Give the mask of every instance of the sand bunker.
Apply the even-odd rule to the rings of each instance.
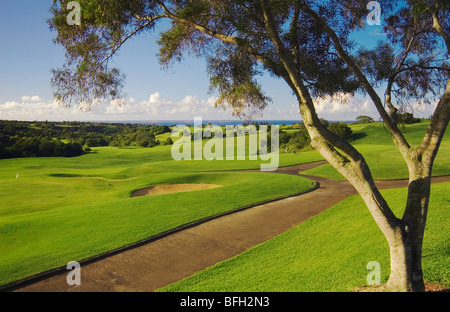
[[[145,188],[137,191],[133,192],[132,197],[157,195],[174,193],[185,192],[200,190],[210,189],[222,187],[222,185],[206,184],[184,183],[180,184],[159,185],[152,187]]]

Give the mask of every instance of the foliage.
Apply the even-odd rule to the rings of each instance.
[[[342,122],[338,122],[336,123],[331,123],[329,127],[329,130],[334,133],[337,134],[347,140],[350,140],[352,135],[352,131],[351,129],[346,123]]]
[[[398,117],[398,122],[401,124],[409,124],[420,123],[422,119],[414,117],[412,113],[405,112],[407,113],[399,114]]]
[[[173,143],[173,141],[171,137],[168,137],[164,142],[165,145],[172,145]]]
[[[53,25],[58,32],[57,42],[64,46],[68,57],[66,64],[54,73],[55,96],[58,101],[69,103],[74,99],[88,106],[95,101],[102,100],[100,92],[114,99],[123,80],[115,69],[108,70],[105,64],[127,39],[145,30],[153,30],[158,19],[165,18],[172,20],[172,26],[160,38],[160,60],[163,66],[180,60],[186,52],[209,59],[208,73],[211,79],[211,89],[220,92],[216,105],[231,108],[233,114],[242,118],[264,108],[269,99],[262,91],[256,79],[263,71],[284,80],[298,100],[299,109],[311,139],[312,146],[345,176],[361,194],[391,246],[400,246],[406,250],[406,272],[394,267],[397,261],[393,261],[392,276],[388,285],[394,290],[424,290],[420,260],[422,239],[426,221],[429,194],[429,179],[434,159],[450,119],[450,69],[449,65],[450,39],[448,17],[450,6],[443,1],[410,0],[399,5],[394,1],[380,0],[387,26],[383,29],[388,35],[372,50],[358,48],[350,39],[351,32],[363,28],[369,10],[365,0],[302,1],[286,0],[237,1],[229,0],[178,0],[132,1],[114,0],[82,1],[85,8],[82,25],[73,32],[61,21],[66,15],[57,5],[65,2],[54,0]],[[417,178],[417,186],[411,187],[407,202],[407,210],[401,220],[396,217],[372,180],[372,174],[364,158],[355,147],[345,140],[350,134],[343,124],[330,125],[328,130],[321,122],[317,114],[314,98],[327,96],[351,95],[360,90],[370,97],[409,168],[411,175]],[[398,127],[398,111],[413,101],[427,103],[438,102],[423,141],[418,149],[411,147]],[[382,100],[376,90],[380,85],[387,86]]]
[[[434,7],[426,1],[408,1],[402,6],[398,6],[395,1],[380,0],[386,20],[385,32],[389,35],[373,49],[360,48],[348,38],[350,33],[363,27],[362,21],[368,16],[367,0],[311,1],[235,1],[231,0],[197,1],[164,0],[152,1],[130,0],[80,0],[82,11],[81,26],[73,27],[66,24],[67,11],[63,0],[54,0],[52,11],[53,15],[49,22],[50,28],[57,33],[55,42],[65,47],[67,60],[61,68],[55,70],[52,81],[56,99],[66,105],[78,103],[88,108],[94,102],[110,98],[117,101],[125,98],[120,91],[125,77],[116,68],[108,69],[108,63],[127,40],[144,32],[155,30],[157,23],[166,18],[172,22],[169,28],[161,33],[158,43],[160,47],[159,60],[162,66],[168,66],[183,59],[184,53],[206,58],[211,85],[210,89],[219,93],[216,106],[231,110],[234,115],[247,120],[259,114],[271,100],[265,95],[257,78],[266,72],[287,82],[299,100],[298,88],[293,85],[293,79],[300,79],[307,90],[302,90],[313,97],[368,91],[365,78],[360,78],[365,75],[374,87],[387,82],[389,99],[387,103],[394,123],[398,123],[397,112],[399,106],[405,106],[408,99],[418,99],[425,102],[430,102],[438,98],[450,73],[448,59],[442,45],[442,36],[433,29],[433,14],[437,14],[438,20],[446,32],[450,29],[445,17],[450,7],[438,0]],[[354,66],[342,57],[344,52],[355,62]],[[287,62],[287,54],[291,55],[292,63]],[[140,144],[153,143],[140,140]]]
[[[82,147],[79,143],[65,143],[59,140],[53,140],[49,141],[47,138],[10,136],[2,134],[0,134],[2,138],[2,142],[0,142],[0,158],[32,157],[68,157],[79,156],[85,153]]]
[[[49,21],[50,28],[58,32],[55,41],[66,49],[66,63],[60,68],[54,70],[52,82],[57,100],[66,105],[82,103],[89,107],[94,101],[109,99],[116,100],[124,98],[121,91],[125,77],[115,68],[108,68],[108,62],[127,40],[144,32],[154,30],[158,21],[169,18],[173,21],[171,27],[163,33],[158,41],[160,48],[159,59],[162,65],[167,66],[182,59],[183,54],[187,52],[207,59],[212,91],[218,90],[217,106],[231,109],[234,115],[244,118],[254,116],[270,102],[270,98],[265,95],[255,77],[266,71],[281,78],[287,75],[273,42],[267,38],[263,17],[263,8],[259,2],[225,1],[187,1],[171,0],[167,1],[79,0],[82,10],[81,25],[75,28],[66,24],[65,0],[55,0],[52,9],[53,16]],[[331,48],[332,40],[322,32],[311,16],[299,10],[294,1],[278,1],[274,7],[274,13],[281,30],[280,39],[294,50],[299,71],[308,81],[308,85],[315,96],[338,92],[353,92],[360,87],[350,70]],[[340,39],[347,48],[352,44],[346,37],[351,30],[359,27],[359,21],[367,12],[365,1],[357,1],[352,8],[345,0],[340,0],[330,5],[325,4],[320,8],[339,30]],[[335,6],[347,12],[346,20],[339,20]],[[291,27],[281,27],[284,23],[289,24],[292,18]]]
[[[329,123],[328,121],[322,118],[320,118],[320,121],[322,125],[326,128],[328,128],[330,124]]]
[[[112,146],[131,146],[152,147],[159,144],[156,135],[169,132],[172,130],[167,126],[130,124],[112,123],[114,124],[87,122],[89,123],[73,122],[41,122],[35,121],[31,122],[21,121],[0,121],[0,158],[30,157],[71,156],[78,156],[89,151],[89,147]]]
[[[296,132],[286,132],[282,131],[280,132],[279,141],[280,147],[283,148],[289,147],[295,149],[297,151],[309,146],[311,142],[311,139],[307,130],[303,123],[296,124]],[[350,127],[345,123],[341,122],[333,123],[329,123],[326,119],[321,119],[321,123],[332,132],[343,137],[344,139],[349,141],[352,137],[352,131]]]
[[[299,128],[298,130],[292,133],[287,133],[285,132],[280,134],[280,146],[283,147],[289,147],[297,151],[298,151],[310,145],[311,141],[310,137],[306,128],[303,123],[300,123]]]
[[[359,115],[361,116],[356,117],[356,121],[361,124],[365,124],[374,122],[374,119],[372,117],[363,115]]]

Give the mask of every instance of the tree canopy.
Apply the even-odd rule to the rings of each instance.
[[[388,36],[372,50],[359,46],[349,38],[352,32],[363,28],[369,12],[367,0],[327,0],[319,1],[297,0],[81,0],[81,25],[73,26],[66,22],[66,0],[54,1],[51,28],[57,30],[56,41],[66,49],[67,62],[59,69],[55,69],[52,82],[55,89],[55,98],[64,104],[81,103],[87,107],[95,101],[122,99],[123,76],[118,69],[108,67],[108,62],[128,39],[146,31],[155,31],[158,20],[169,19],[172,25],[162,33],[158,42],[160,46],[159,61],[164,67],[181,60],[185,52],[207,59],[212,90],[217,90],[220,95],[216,103],[219,107],[231,108],[234,115],[244,118],[262,110],[270,101],[258,82],[258,76],[266,72],[285,81],[297,99],[302,119],[311,139],[311,145],[357,189],[389,243],[391,252],[391,276],[388,284],[392,289],[413,290],[424,289],[421,265],[421,249],[430,192],[430,180],[433,163],[450,118],[450,78],[449,62],[450,40],[450,3],[444,0],[430,0],[380,1],[386,26],[384,30]],[[323,125],[315,109],[314,98],[362,91],[370,98],[407,165],[410,173],[409,193],[404,215],[400,218],[396,217],[374,183],[371,172],[363,156],[344,138]],[[436,103],[436,109],[420,147],[412,147],[398,127],[400,109],[414,102]],[[376,88],[383,88],[384,94],[380,96]]]
[[[433,27],[435,15],[445,33],[449,30],[448,19],[443,18],[448,11],[448,5],[443,2],[409,1],[403,6],[396,6],[394,1],[380,1],[388,24],[385,28],[389,38],[373,50],[368,50],[349,40],[350,33],[363,27],[368,14],[367,1],[340,0],[336,1],[270,1],[270,12],[264,9],[265,1],[216,1],[196,0],[191,1],[95,0],[80,0],[82,25],[74,26],[67,23],[67,1],[55,1],[52,8],[54,17],[49,21],[51,28],[57,30],[56,42],[66,48],[67,63],[52,72],[56,98],[66,105],[82,103],[90,104],[98,100],[123,99],[122,89],[125,76],[116,68],[109,68],[108,62],[128,39],[146,31],[154,31],[159,20],[166,18],[172,21],[171,27],[162,33],[158,42],[160,46],[159,60],[164,67],[182,59],[184,53],[206,57],[212,90],[217,90],[220,95],[216,104],[222,107],[232,107],[234,114],[243,117],[254,114],[265,107],[270,100],[264,93],[257,81],[257,76],[266,71],[285,80],[289,76],[276,45],[282,46],[285,53],[292,55],[292,62],[313,97],[344,92],[352,93],[362,88],[361,81],[339,53],[338,49],[343,49],[375,83],[388,83],[387,94],[397,98],[396,103],[386,102],[389,106],[396,104],[405,105],[411,97],[421,100],[432,101],[440,94],[445,86],[443,76],[448,77],[448,61],[445,57],[446,49],[442,51],[442,40]],[[271,14],[272,31],[276,32],[278,42],[271,39],[265,19],[266,14]]]

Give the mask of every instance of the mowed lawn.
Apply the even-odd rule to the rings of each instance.
[[[356,194],[288,231],[237,256],[213,266],[179,282],[158,291],[208,292],[212,291],[241,292],[346,292],[351,291],[356,287],[367,285],[367,276],[372,271],[367,269],[368,262],[377,261],[381,266],[381,283],[385,283],[389,275],[389,249],[386,241],[374,221],[360,196]],[[423,249],[423,268],[425,281],[450,287],[450,221],[449,217],[450,197],[448,193],[450,182],[433,185]],[[401,216],[406,198],[407,188],[382,191],[391,205],[397,216]]]
[[[57,267],[66,265],[70,261],[79,261],[139,241],[192,222],[263,201],[297,193],[311,188],[315,182],[304,178],[271,173],[223,172],[223,170],[252,169],[259,168],[260,161],[175,161],[171,159],[170,146],[159,146],[151,149],[135,148],[122,149],[116,148],[95,148],[93,153],[76,158],[29,158],[0,160],[0,286]],[[219,188],[181,193],[131,198],[130,194],[135,190],[154,185],[177,183],[205,183],[223,185]],[[317,160],[318,156],[310,152],[311,157],[299,155],[282,155],[282,162],[292,164]]]
[[[0,160],[0,286],[53,268],[66,265],[70,261],[79,261],[153,236],[191,222],[249,205],[307,190],[313,185],[313,181],[295,176],[257,172],[236,172],[236,170],[260,169],[261,160],[248,160],[198,161],[190,160],[174,161],[171,156],[171,146],[158,146],[150,149],[140,148],[95,148],[91,154],[73,158],[29,158]],[[353,143],[367,158],[375,177],[380,179],[407,178],[406,167],[382,125],[368,125],[351,125],[357,139]],[[134,198],[129,195],[135,190],[154,185],[176,183],[206,183],[222,185],[222,188],[183,193]],[[280,167],[323,160],[316,151],[308,151],[295,154],[280,152]],[[450,160],[446,156],[450,150],[450,141],[447,133],[433,169],[435,175],[450,174]],[[426,128],[426,124],[410,125],[403,130],[418,144]],[[305,173],[341,179],[340,175],[332,168],[326,165]],[[323,241],[310,241],[308,248],[321,249]],[[316,257],[317,264],[323,270],[320,257],[329,257],[324,254]],[[277,251],[281,269],[285,256]],[[354,202],[343,202],[342,211],[347,205],[353,208]],[[325,234],[316,233],[318,240]],[[334,234],[339,237],[341,228]],[[333,219],[329,223],[340,224]],[[350,255],[343,258],[350,260]],[[449,204],[443,200],[444,206]],[[330,289],[327,285],[323,290]]]
[[[372,172],[374,179],[382,180],[397,179],[407,179],[409,175],[407,167],[400,153],[396,148],[387,130],[383,124],[379,123],[369,124],[351,125],[356,140],[352,142],[355,147],[365,158]],[[433,167],[433,176],[437,176],[450,175],[450,132],[446,131]],[[407,140],[414,147],[419,146],[429,124],[424,122],[418,124],[406,125],[402,130]],[[330,178],[337,180],[345,180],[331,165],[327,164],[304,172],[305,174]]]

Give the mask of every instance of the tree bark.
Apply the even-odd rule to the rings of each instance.
[[[400,291],[424,291],[424,284],[422,266],[422,248],[431,190],[431,185],[432,167],[450,118],[450,79],[443,95],[439,102],[422,144],[416,149],[412,149],[409,154],[405,159],[410,173],[407,202],[398,235],[396,239],[389,241],[391,262],[391,271],[387,287],[389,290]]]
[[[391,267],[389,279],[386,285],[386,290],[396,292],[421,292],[425,291],[422,268],[422,237],[413,236],[402,232],[402,233],[397,242],[390,242],[390,257]]]
[[[423,292],[425,290],[422,267],[422,249],[430,195],[431,181],[431,175],[425,173],[426,177],[416,177],[411,180],[408,187],[408,196],[405,211],[399,227],[397,235],[393,239],[389,239],[391,268],[389,280],[386,286],[388,290],[393,291]],[[419,164],[418,168],[422,167]]]

